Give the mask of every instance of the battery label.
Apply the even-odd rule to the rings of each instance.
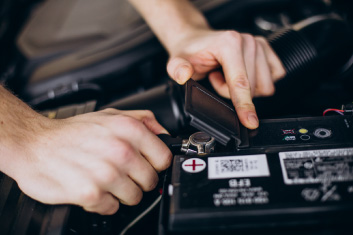
[[[341,149],[311,150],[307,151],[280,152],[279,155],[284,181],[287,185],[298,184],[325,183],[330,182],[340,182],[353,180],[353,148],[343,148]]]
[[[267,160],[265,154],[260,154],[256,155],[231,156],[223,157],[208,157],[208,178],[211,179],[238,178],[249,177],[255,177],[270,176]]]
[[[269,193],[260,186],[256,187],[250,187],[250,179],[242,179],[238,181],[239,182],[243,181],[245,182],[249,182],[249,185],[243,184],[243,186],[239,184],[236,186],[232,185],[232,182],[238,182],[236,179],[231,179],[229,182],[230,188],[220,188],[217,193],[213,194],[213,202],[216,207],[223,206],[233,206],[237,205],[239,206],[248,205],[246,206],[255,205],[263,205],[269,203]]]

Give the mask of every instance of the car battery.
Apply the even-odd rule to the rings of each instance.
[[[182,151],[186,154],[179,154],[174,157],[173,164],[166,176],[160,216],[160,234],[193,234],[197,233],[208,234],[233,234],[237,232],[243,234],[351,234],[347,229],[353,221],[353,116],[308,117],[261,120],[259,128],[255,130],[247,130],[240,125],[233,109],[195,82],[191,81],[187,84],[185,108],[191,119],[190,123],[201,131],[190,136],[189,140],[183,140]]]

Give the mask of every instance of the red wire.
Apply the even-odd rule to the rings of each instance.
[[[335,109],[327,109],[323,112],[323,116],[325,116],[327,112],[333,111],[341,114],[342,116],[344,111],[345,110]]]

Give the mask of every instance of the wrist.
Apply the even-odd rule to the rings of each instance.
[[[0,170],[11,177],[17,180],[17,176],[20,172],[26,166],[29,161],[33,161],[33,152],[36,148],[34,144],[38,139],[38,133],[47,127],[49,123],[44,116],[37,113],[16,97],[14,96],[4,88],[0,86],[0,100],[3,100],[0,104]]]
[[[199,31],[205,30],[209,30],[210,28],[206,19],[201,12],[190,3],[189,0],[151,0],[147,1],[135,0],[129,0],[144,18],[155,34],[166,49],[170,53],[172,52],[174,47],[178,47],[185,39],[190,37]]]

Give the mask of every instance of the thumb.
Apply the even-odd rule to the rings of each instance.
[[[190,62],[183,58],[179,57],[174,57],[169,60],[167,67],[167,71],[170,77],[178,83],[180,84],[184,84],[185,82],[191,78],[194,73],[194,71],[193,67]]]

